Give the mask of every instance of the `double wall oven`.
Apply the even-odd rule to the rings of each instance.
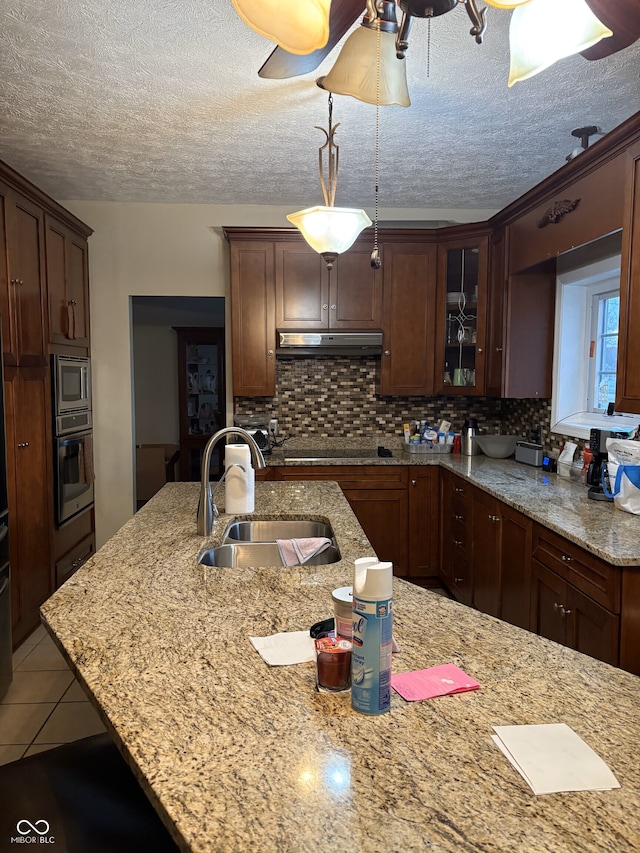
[[[54,459],[56,524],[60,526],[92,506],[94,499],[90,359],[83,357],[53,355],[52,360],[52,376],[54,423]]]

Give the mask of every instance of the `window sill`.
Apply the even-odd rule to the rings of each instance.
[[[551,426],[551,432],[589,441],[591,428],[617,431],[634,430],[638,425],[638,416],[617,414],[610,416],[586,412],[580,412],[561,420]]]

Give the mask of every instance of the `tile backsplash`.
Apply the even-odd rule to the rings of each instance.
[[[537,440],[541,432],[546,449],[557,450],[563,437],[550,434],[550,400],[527,399],[509,400],[469,396],[389,397],[378,394],[380,359],[373,357],[322,356],[305,358],[279,358],[277,363],[276,396],[271,398],[260,397],[256,398],[238,397],[234,400],[235,414],[264,415],[266,424],[271,417],[277,417],[281,436],[318,438],[363,437],[402,437],[402,424],[409,419],[426,419],[433,423],[443,418],[452,423],[452,429],[459,431],[465,418],[469,416],[477,418],[481,432],[516,434],[528,440]]]

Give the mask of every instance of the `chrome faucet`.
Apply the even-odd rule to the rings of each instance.
[[[216,444],[222,437],[230,435],[238,435],[245,439],[250,449],[251,457],[254,469],[266,468],[264,457],[254,438],[244,429],[233,426],[220,429],[214,433],[206,444],[203,454],[201,474],[201,486],[197,517],[197,531],[199,535],[207,536],[211,534],[214,521],[218,519],[219,514],[213,499],[209,477],[210,462],[213,449]]]

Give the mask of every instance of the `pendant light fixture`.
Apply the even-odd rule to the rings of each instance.
[[[234,8],[244,22],[261,35],[274,41],[282,48],[293,54],[307,54],[322,47],[327,43],[329,35],[329,16],[331,0],[232,0]]]
[[[330,72],[316,81],[319,87],[336,94],[352,96],[361,101],[372,104],[410,106],[411,102],[408,91],[405,60],[396,58],[396,38],[398,31],[395,1],[381,0],[381,11],[378,17],[373,3],[369,3],[360,27],[349,36]]]
[[[328,132],[321,127],[315,126],[326,135],[326,141],[319,149],[319,174],[325,205],[312,207],[287,215],[287,219],[298,228],[309,245],[325,259],[328,268],[332,269],[336,257],[350,247],[364,228],[373,224],[364,210],[360,209],[335,207],[334,203],[337,184],[339,157],[339,148],[334,141],[335,132],[339,124],[333,126],[333,100],[331,92],[328,97],[329,115]],[[325,151],[327,156],[327,176],[325,180],[324,157]]]

